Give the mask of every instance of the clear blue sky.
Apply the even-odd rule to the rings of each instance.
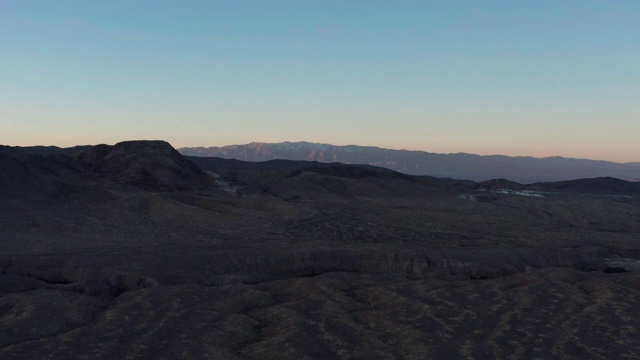
[[[135,1],[0,0],[0,145],[65,145],[111,143],[131,139],[166,139],[176,147],[224,145],[254,141],[272,142],[301,140],[339,144],[354,144],[444,152],[546,156],[554,155],[623,161],[640,161],[640,1],[416,0],[323,0]]]

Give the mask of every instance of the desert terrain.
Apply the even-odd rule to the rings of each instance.
[[[408,175],[372,166],[277,160],[255,163],[227,159],[185,157],[163,141],[135,141],[116,144],[70,148],[0,148],[0,359],[635,359],[640,358],[640,183],[604,178],[524,185],[500,179],[482,182]]]

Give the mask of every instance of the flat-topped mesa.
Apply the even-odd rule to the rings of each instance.
[[[204,190],[216,188],[215,181],[194,164],[179,153],[166,141],[125,141],[112,146],[106,145],[97,145],[77,155],[74,160],[82,167],[96,174],[105,186],[130,187],[151,191],[192,190]]]

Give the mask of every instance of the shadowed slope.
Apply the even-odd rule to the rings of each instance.
[[[10,201],[13,204],[34,202],[40,204],[49,202],[60,197],[58,185],[53,182],[41,176],[33,171],[22,161],[13,157],[0,154],[0,192],[1,206],[8,206]]]

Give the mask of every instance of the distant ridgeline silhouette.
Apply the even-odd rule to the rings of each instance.
[[[512,157],[500,155],[484,156],[464,153],[440,154],[418,151],[385,149],[377,147],[352,145],[344,146],[303,142],[263,143],[254,142],[244,145],[232,145],[220,147],[201,147],[179,148],[180,152],[185,155],[203,157],[216,157],[256,162],[277,159],[302,160],[324,162],[337,162],[355,164],[365,164],[383,167],[407,174],[422,175],[479,181],[502,178],[521,183],[527,183],[570,180],[579,178],[612,177],[630,181],[637,181],[640,177],[640,163],[626,163],[557,157],[538,158],[530,157]]]

